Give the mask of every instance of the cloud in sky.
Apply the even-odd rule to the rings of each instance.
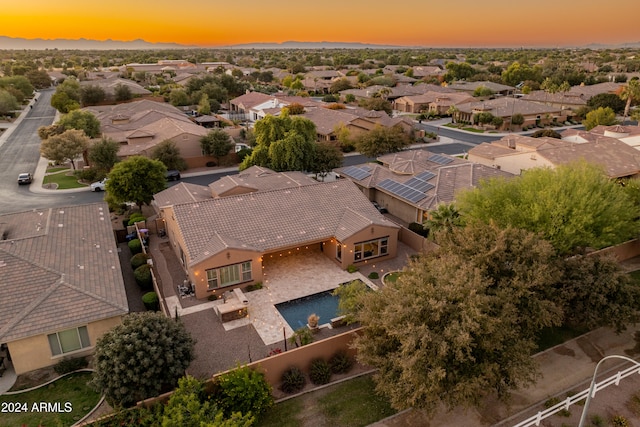
[[[455,2],[432,2],[424,0],[407,0],[395,2],[379,2],[368,0],[331,0],[292,2],[288,0],[246,0],[234,3],[215,0],[112,0],[108,2],[88,2],[84,0],[31,0],[27,2],[10,2],[2,7],[3,22],[0,35],[15,37],[52,39],[57,38],[106,40],[125,40],[142,39],[152,42],[171,42],[208,47],[252,42],[315,41],[336,41],[419,46],[570,46],[594,43],[613,43],[636,42],[640,40],[636,22],[640,7],[638,0],[619,0],[611,7],[597,0],[540,0],[530,3],[507,0],[459,0]]]

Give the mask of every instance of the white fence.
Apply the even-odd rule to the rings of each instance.
[[[514,427],[522,427],[539,426],[542,420],[563,410],[568,410],[570,406],[586,398],[589,392],[588,388],[583,391],[567,398],[567,399],[549,408],[539,412],[534,416],[527,419],[513,426]],[[595,396],[596,392],[605,388],[611,385],[619,385],[620,380],[634,374],[640,374],[640,368],[637,366],[634,366],[618,372],[614,375],[595,384],[591,398]]]

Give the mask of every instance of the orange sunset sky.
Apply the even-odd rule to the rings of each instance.
[[[169,42],[207,47],[256,42],[311,41],[355,42],[409,46],[460,46],[464,47],[503,46],[577,46],[592,43],[611,44],[640,41],[640,0],[538,0],[534,2],[511,0],[454,0],[450,1],[416,0],[383,1],[377,0],[324,0],[320,1],[262,0],[223,1],[215,0],[113,0],[102,2],[90,0],[0,0],[0,35],[20,38],[122,40],[142,39],[151,42]]]

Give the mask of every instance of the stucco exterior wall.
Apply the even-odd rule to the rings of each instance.
[[[402,220],[408,223],[415,222],[421,222],[421,211],[415,207],[398,199],[380,191],[375,192],[374,200],[382,207],[386,207],[389,213]]]
[[[91,346],[74,352],[56,356],[52,356],[47,335],[58,331],[49,331],[43,334],[7,343],[15,370],[18,375],[34,370],[54,365],[66,357],[78,357],[92,354],[97,340],[100,337],[107,331],[113,327],[121,323],[121,316],[118,316],[86,324]],[[76,327],[84,326],[86,325],[76,325]]]
[[[554,165],[542,156],[534,152],[524,152],[520,153],[515,153],[511,155],[498,157],[495,159],[489,159],[482,157],[476,156],[470,153],[468,160],[470,161],[506,171],[516,175],[520,175],[522,170],[526,170],[537,167],[549,167],[554,168]]]
[[[209,297],[211,295],[218,295],[231,289],[238,287],[243,287],[257,282],[261,282],[263,277],[262,270],[262,254],[252,251],[232,249],[228,249],[209,258],[204,261],[189,268],[188,272],[191,282],[195,288],[196,298],[200,299]],[[233,285],[210,290],[208,288],[207,275],[206,270],[216,268],[242,263],[247,261],[251,261],[251,280],[241,282]]]

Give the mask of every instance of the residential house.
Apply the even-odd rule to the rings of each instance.
[[[153,93],[151,92],[132,80],[120,78],[115,76],[109,78],[101,79],[80,81],[80,86],[96,86],[101,88],[105,93],[107,99],[115,99],[116,89],[120,86],[124,86],[128,88],[131,94],[135,97],[150,95]]]
[[[474,115],[484,112],[488,112],[495,116],[503,119],[503,124],[500,128],[507,129],[511,124],[511,117],[516,114],[521,114],[525,120],[523,126],[543,124],[548,124],[554,121],[562,122],[566,120],[566,116],[559,108],[509,97],[501,97],[501,98],[483,101],[466,103],[462,104],[456,106],[458,110],[454,115],[455,121],[462,122],[472,123],[474,119]]]
[[[263,281],[263,264],[300,251],[309,251],[328,258],[345,270],[348,266],[392,258],[396,255],[399,226],[386,219],[352,183],[347,181],[325,183],[311,182],[299,172],[279,174],[264,168],[250,168],[237,175],[210,184],[212,198],[205,198],[204,191],[193,192],[193,188],[169,189],[157,194],[154,202],[161,214],[173,249],[184,266],[185,272],[194,287],[197,299],[220,294],[231,289]]]
[[[428,90],[424,85],[419,85],[415,86],[405,85],[390,87],[379,85],[374,85],[363,89],[348,89],[340,92],[341,98],[351,93],[358,100],[369,99],[384,93],[383,97],[390,101],[392,101],[398,98],[405,96],[422,94]]]
[[[578,109],[587,105],[587,99],[585,99],[584,94],[577,92],[563,92],[549,93],[542,90],[531,92],[522,96],[520,99],[527,101],[534,102],[560,109],[561,111],[572,110],[566,114],[572,114]]]
[[[515,88],[510,86],[496,83],[489,81],[459,81],[450,83],[447,87],[454,90],[471,94],[475,93],[475,90],[481,87],[486,87],[494,93],[503,96],[507,96],[512,94],[515,92]]]
[[[345,167],[334,170],[341,176],[355,183],[369,200],[377,202],[380,206],[386,208],[391,215],[407,223],[415,222],[422,223],[429,218],[429,212],[435,210],[440,203],[452,203],[459,191],[477,186],[481,180],[497,177],[511,177],[509,173],[452,156],[438,154],[424,150],[409,150],[382,156],[376,159],[383,164],[370,163],[363,165]]]
[[[615,94],[624,84],[622,83],[609,82],[605,82],[592,85],[586,85],[572,86],[569,93],[574,93],[580,95],[587,101],[594,96],[599,94],[606,93],[610,93]]]
[[[604,137],[614,138],[640,151],[640,126],[620,125],[607,126],[599,125],[589,131],[574,129],[568,129],[562,132],[561,135],[563,140],[581,143],[584,142],[592,142]]]
[[[623,178],[637,176],[640,172],[640,152],[615,138],[602,136],[594,140],[580,143],[552,138],[535,138],[519,135],[511,135],[490,143],[483,143],[471,149],[468,154],[471,161],[515,174],[519,174],[523,171],[536,167],[553,167],[581,160],[601,166],[609,178]]]
[[[229,101],[230,109],[230,113],[233,115],[241,115],[248,119],[249,117],[250,110],[256,106],[265,102],[272,100],[273,96],[266,94],[258,92],[248,92]]]
[[[0,300],[0,343],[6,344],[16,373],[20,374],[53,365],[67,357],[76,357],[91,354],[98,339],[107,331],[120,323],[129,310],[122,274],[107,203],[97,203],[70,207],[52,208],[0,215],[0,290],[3,296]]]
[[[91,111],[100,120],[102,136],[112,139],[120,143],[118,156],[122,158],[138,155],[150,157],[154,148],[163,141],[168,140],[174,141],[180,150],[180,154],[185,160],[189,168],[202,167],[214,158],[203,155],[199,140],[209,132],[206,128],[194,123],[182,112],[169,104],[145,100],[122,104],[87,107],[86,110]]]
[[[448,92],[434,91],[430,91],[420,95],[406,96],[396,99],[393,103],[393,109],[401,112],[417,114],[424,112],[429,112],[434,114],[445,115],[451,106],[476,101],[474,97],[466,93],[460,93],[453,91]]]

